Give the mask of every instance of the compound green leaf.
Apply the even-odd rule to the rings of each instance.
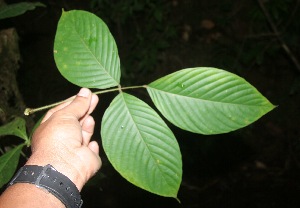
[[[86,11],[75,10],[67,12],[63,12],[58,24],[54,45],[54,56],[56,64],[61,74],[69,81],[81,87],[94,88],[103,89],[119,85],[120,79],[120,62],[118,54],[118,50],[114,39],[105,23],[95,15]]]
[[[29,140],[26,131],[26,126],[25,121],[24,119],[20,117],[16,117],[15,119],[7,124],[4,125],[0,127],[0,136],[11,135],[17,136],[27,141]]]
[[[112,102],[106,111],[102,120],[101,132],[103,147],[108,158],[116,170],[127,180],[137,186],[150,192],[163,196],[172,197],[176,197],[181,182],[182,172],[182,162],[180,150],[176,139],[172,132],[165,123],[153,109],[145,103],[134,96],[124,93],[120,93]]]
[[[22,148],[23,148],[24,144],[22,144],[18,146],[5,153],[5,154],[0,157],[0,188],[5,184],[11,179],[13,175],[16,170],[21,152]]]
[[[45,7],[45,5],[39,2],[20,2],[22,3],[18,3],[6,5],[0,8],[0,19],[10,18],[13,17],[24,14],[26,11],[33,10],[37,7]]]
[[[275,107],[251,85],[242,78],[226,71],[214,68],[198,67],[200,68],[190,68],[182,70],[176,72],[161,78],[149,84],[147,90],[152,100],[161,113],[173,124],[185,130],[202,134],[217,134],[229,132],[246,126],[255,121]]]

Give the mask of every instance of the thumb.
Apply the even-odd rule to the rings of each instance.
[[[78,119],[82,118],[88,111],[90,107],[91,103],[92,94],[90,90],[86,88],[82,88],[76,96],[74,100],[67,106],[63,109],[66,113],[69,113],[73,115]]]

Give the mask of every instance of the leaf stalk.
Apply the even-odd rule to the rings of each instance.
[[[36,108],[26,108],[23,114],[27,116],[37,112],[49,109],[66,102],[71,101],[76,97],[74,96],[65,100],[61,101],[55,103],[40,107]],[[146,85],[138,86],[121,87],[121,85],[120,85],[116,88],[110,89],[94,92],[94,94],[102,94],[117,91],[122,92],[122,90],[134,89],[139,88],[144,88],[148,87]]]

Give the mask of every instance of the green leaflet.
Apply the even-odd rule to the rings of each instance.
[[[25,13],[26,11],[33,10],[37,7],[46,7],[45,5],[39,2],[32,3],[26,2],[22,2],[18,3],[6,5],[0,8],[0,20],[3,19],[17,16]]]
[[[23,148],[24,144],[22,144],[10,150],[0,157],[0,188],[10,180],[16,170],[21,152],[22,148]]]
[[[196,133],[207,134],[217,134],[229,132],[246,126],[255,121],[275,107],[251,85],[242,78],[226,71],[214,68],[199,67],[195,68],[184,69],[161,78],[149,84],[147,90],[155,105],[164,116],[172,123],[182,129]]]
[[[119,85],[120,79],[120,62],[117,47],[114,39],[106,25],[102,20],[95,15],[89,12],[73,10],[68,12],[63,12],[58,24],[54,45],[54,56],[56,64],[61,74],[69,81],[81,87],[94,88],[103,89]]]
[[[24,139],[27,143],[29,139],[26,132],[25,120],[24,119],[20,117],[16,117],[14,120],[7,124],[0,127],[0,136],[8,135],[12,135],[17,136],[23,139]]]
[[[112,102],[105,113],[102,121],[101,132],[103,147],[111,163],[118,172],[127,180],[137,186],[148,191],[159,195],[176,198],[181,181],[182,173],[182,163],[180,150],[177,142],[172,132],[164,122],[154,110],[144,102],[133,96],[125,93],[120,93]]]

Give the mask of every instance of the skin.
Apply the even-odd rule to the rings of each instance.
[[[32,154],[25,165],[36,165],[43,166],[50,164],[58,171],[67,176],[77,187],[81,191],[86,182],[99,170],[102,164],[99,154],[99,147],[96,141],[90,141],[94,131],[95,122],[91,114],[95,108],[98,102],[98,97],[86,88],[82,88],[78,94],[68,102],[62,104],[48,111],[40,125],[36,130],[32,138]],[[65,207],[56,197],[44,190],[39,188],[32,184],[19,183],[13,185],[6,189],[4,193],[0,196],[0,208],[15,208],[19,207],[26,208],[45,207],[43,208]]]

